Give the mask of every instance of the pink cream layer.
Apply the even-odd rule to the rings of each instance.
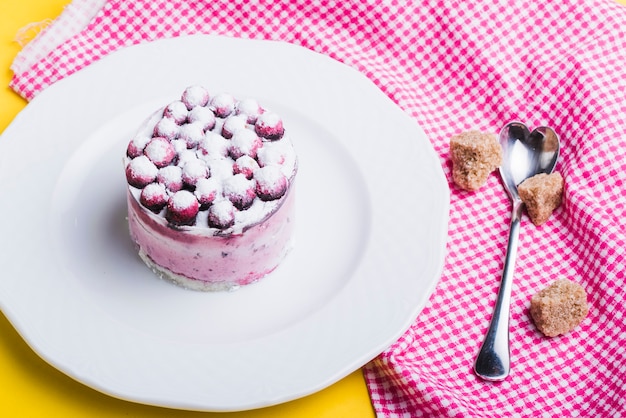
[[[213,234],[211,228],[183,227],[173,228],[162,218],[143,208],[130,191],[128,193],[128,208],[130,235],[139,248],[139,252],[146,262],[164,278],[174,281],[185,287],[204,290],[214,290],[233,289],[256,281],[275,269],[293,246],[294,218],[294,187],[290,187],[282,203],[270,217],[250,227],[241,233],[222,236]]]

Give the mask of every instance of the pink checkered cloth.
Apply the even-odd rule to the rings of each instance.
[[[286,41],[326,54],[361,71],[422,126],[439,156],[447,179],[451,179],[449,136],[468,129],[496,132],[508,121],[520,120],[532,127],[545,124],[554,128],[562,139],[562,152],[557,167],[567,182],[563,204],[545,225],[537,228],[524,217],[514,282],[511,321],[512,374],[502,383],[489,383],[478,379],[471,370],[490,317],[501,275],[510,218],[510,205],[495,172],[479,192],[462,192],[450,180],[451,204],[446,262],[441,280],[428,304],[405,335],[364,368],[375,411],[381,416],[611,416],[626,413],[626,197],[626,9],[608,0],[584,1],[488,1],[437,0],[409,3],[395,0],[344,1],[154,0],[83,0],[75,2],[17,58],[11,86],[29,100],[46,87],[121,47],[162,38],[197,33]],[[590,313],[580,326],[564,336],[546,339],[536,329],[529,315],[529,299],[535,292],[562,277],[579,283],[587,290]]]

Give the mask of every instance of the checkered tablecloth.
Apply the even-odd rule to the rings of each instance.
[[[14,62],[12,88],[29,100],[46,87],[119,48],[166,37],[199,33],[286,41],[327,55],[361,71],[422,126],[439,156],[447,179],[451,179],[448,142],[451,135],[469,129],[496,132],[511,119],[554,128],[562,139],[562,150],[557,169],[565,177],[564,203],[542,227],[535,227],[524,217],[514,282],[511,318],[512,375],[500,384],[481,381],[472,373],[472,365],[487,326],[499,284],[508,233],[510,205],[495,172],[479,192],[462,192],[450,181],[451,203],[447,257],[441,280],[428,304],[405,335],[364,368],[374,408],[380,416],[626,416],[626,227],[626,53],[626,9],[608,0],[586,1],[482,1],[440,0],[424,1],[370,0],[366,1],[150,0],[75,0],[58,19],[24,49]],[[580,283],[587,290],[590,313],[583,323],[568,335],[547,339],[536,330],[528,314],[531,295],[560,277]]]

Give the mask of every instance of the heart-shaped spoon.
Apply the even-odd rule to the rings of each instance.
[[[512,202],[512,212],[505,264],[492,318],[484,340],[474,365],[475,373],[481,378],[491,381],[502,381],[510,374],[509,327],[510,305],[513,271],[515,264],[523,205],[517,190],[518,185],[528,178],[540,173],[550,174],[554,170],[560,149],[559,138],[550,127],[540,127],[531,132],[522,122],[511,122],[502,129],[498,137],[503,151],[503,160],[499,170],[505,188]]]

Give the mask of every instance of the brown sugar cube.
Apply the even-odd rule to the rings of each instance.
[[[452,174],[454,183],[461,188],[466,190],[473,191],[477,190],[485,184],[490,173],[500,165],[502,161],[502,149],[494,134],[486,133],[482,133],[478,131],[469,131],[452,136],[450,140],[450,147],[453,170]]]
[[[560,173],[556,172],[551,174],[541,173],[527,179],[518,186],[518,192],[521,199],[525,205],[529,216],[532,222],[537,226],[541,225],[546,222],[556,208],[561,204],[564,185],[564,180]]]
[[[583,287],[578,284],[566,279],[561,279],[556,281],[546,288],[533,295],[531,299],[530,310],[531,315],[536,326],[545,336],[552,337],[569,332],[581,323],[588,313],[587,296]]]

